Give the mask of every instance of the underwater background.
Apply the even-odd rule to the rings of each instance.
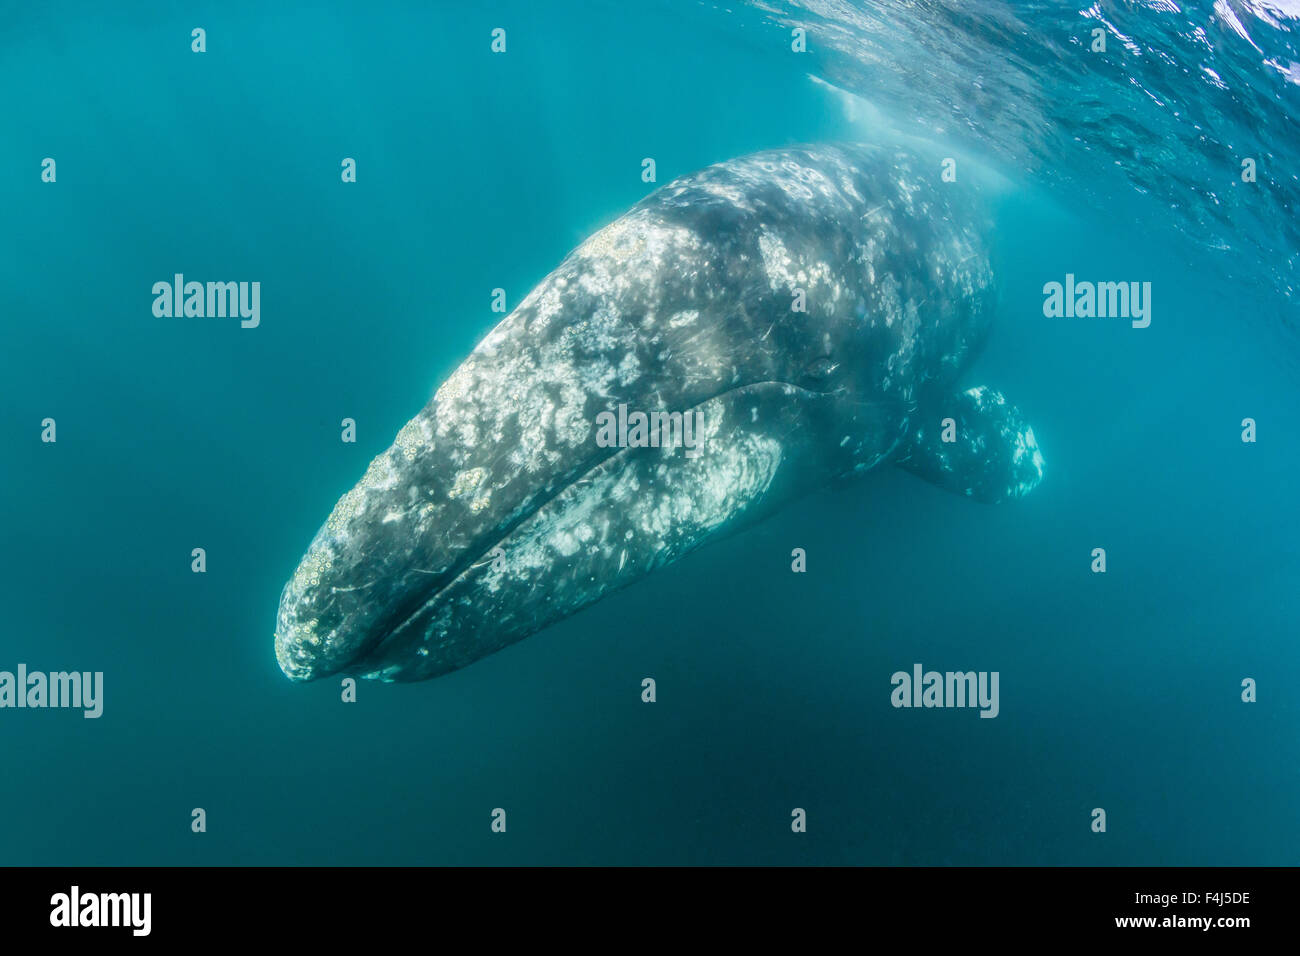
[[[260,4],[12,5],[0,36],[0,287],[5,291],[0,403],[0,669],[103,671],[104,716],[91,721],[72,710],[0,710],[0,863],[49,865],[230,864],[1295,864],[1300,861],[1300,689],[1296,298],[1300,5],[1295,0],[1076,4],[912,2],[721,5],[689,2]],[[280,591],[330,509],[499,318],[489,307],[498,286],[513,306],[581,241],[649,193],[640,162],[655,158],[658,183],[761,148],[839,140],[903,144],[958,163],[958,183],[984,192],[1000,304],[991,341],[963,382],[999,387],[1032,421],[1048,470],[1034,494],[1003,506],[977,505],[890,467],[817,494],[500,653],[437,680],[399,686],[360,681],[357,703],[342,704],[337,679],[294,685],[277,668],[271,640]],[[891,707],[891,673],[929,668],[1000,672],[1000,714]],[[198,280],[260,280],[261,320],[155,318],[151,285],[180,273]],[[1042,286],[1065,277],[1152,283],[1152,322],[1044,317]],[[357,158],[357,183],[340,182],[342,157]],[[790,573],[794,547],[807,549],[808,573]],[[340,442],[341,419],[356,419],[357,443]],[[56,419],[58,443],[41,442],[42,419]],[[194,547],[207,549],[207,573],[190,571]],[[489,828],[495,807],[509,812],[505,835]],[[794,807],[807,809],[807,833],[791,832]],[[495,27],[507,30],[507,53],[490,52]],[[43,158],[57,159],[57,182],[41,182]],[[192,28],[206,29],[207,52],[191,52]],[[657,703],[640,700],[645,676],[657,680]],[[191,809],[202,807],[208,831],[191,833]],[[1242,419],[1257,421],[1258,442],[1242,442]],[[1096,547],[1107,552],[1106,574],[1090,571]],[[1257,681],[1258,702],[1241,701],[1244,679]]]

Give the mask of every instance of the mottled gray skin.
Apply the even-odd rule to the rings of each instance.
[[[287,676],[305,681],[342,671],[385,680],[420,680],[455,670],[530,634],[819,485],[893,459],[936,482],[985,501],[1015,496],[1038,482],[1042,459],[1016,412],[989,389],[955,392],[955,381],[983,341],[991,316],[991,280],[978,212],[960,205],[968,190],[938,181],[937,168],[907,153],[822,146],[769,151],[720,164],[665,185],[574,251],[485,338],[336,507],[283,592],[276,630],[276,657]],[[596,414],[622,404],[644,412],[700,410],[706,424],[702,453],[691,459],[680,449],[599,447]],[[954,417],[964,437],[958,447],[938,441],[943,417]],[[806,312],[791,309],[797,290],[804,290]]]

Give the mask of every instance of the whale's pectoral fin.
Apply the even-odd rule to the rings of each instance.
[[[995,503],[1024,495],[1041,481],[1044,462],[1032,430],[1015,407],[1007,402],[999,392],[984,386],[958,393],[932,407],[925,419],[919,422],[894,456],[896,464],[941,487],[986,502]]]

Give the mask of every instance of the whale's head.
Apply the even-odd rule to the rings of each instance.
[[[855,149],[819,148],[772,151],[716,166],[665,186],[574,251],[483,340],[333,509],[283,593],[276,626],[276,657],[287,676],[304,681],[343,671],[388,680],[419,680],[454,670],[544,627],[732,528],[839,474],[869,469],[896,449],[922,396],[952,382],[982,340],[988,322],[990,277],[977,222],[914,156]]]

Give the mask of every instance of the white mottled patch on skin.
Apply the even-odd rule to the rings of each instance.
[[[628,214],[595,233],[580,245],[576,251],[577,255],[586,259],[611,259],[617,263],[625,263],[634,256],[639,256],[645,249],[646,220],[644,215]]]
[[[459,472],[455,476],[452,486],[448,492],[448,497],[453,499],[465,496],[481,485],[487,473],[484,468],[474,468]]]
[[[611,384],[619,376],[619,370],[605,357],[598,357],[591,360],[588,364],[566,369],[565,379],[561,383],[561,388],[571,392],[576,390],[581,396],[577,401],[581,404],[587,395],[602,397],[609,397]],[[575,399],[569,398],[566,402],[571,402]]]
[[[695,465],[702,459],[695,459],[691,466],[665,474],[658,497],[634,516],[643,532],[663,543],[680,536],[685,528],[696,536],[716,528],[766,491],[781,461],[781,444],[774,438],[756,433],[746,433],[738,441],[712,442],[708,444],[707,465],[702,468]]]
[[[475,366],[472,355],[454,371],[435,393],[435,400],[440,403],[447,402],[455,402],[464,396],[472,386],[474,377]]]
[[[758,242],[770,288],[774,290],[800,288],[808,291],[820,286],[830,288],[832,300],[837,300],[843,292],[829,264],[820,261],[797,267],[781,238],[764,229],[760,234]]]
[[[458,441],[462,447],[473,447],[478,443],[479,437],[479,433],[477,425],[472,419],[463,418],[457,422],[456,435]]]
[[[603,304],[588,319],[575,322],[566,328],[565,335],[581,339],[583,345],[586,349],[603,353],[615,349],[620,343],[627,327],[622,324],[620,312],[611,305]]]
[[[799,203],[806,203],[812,200],[814,196],[814,190],[802,180],[806,178],[805,174],[810,171],[807,167],[793,161],[785,161],[780,165],[786,174],[776,179],[776,183],[786,194]]]
[[[900,354],[905,361],[914,348],[920,332],[921,320],[916,302],[909,298],[903,304],[902,340],[903,344],[900,348]]]
[[[575,255],[583,260],[585,267],[577,278],[588,289],[594,288],[584,282],[591,273],[596,273],[596,289],[618,287],[611,277],[615,276],[626,288],[628,267],[634,265],[639,271],[656,272],[664,266],[664,257],[670,250],[677,256],[699,251],[700,239],[694,232],[682,226],[668,225],[658,220],[645,210],[634,210],[590,237],[575,251]]]
[[[856,244],[857,254],[855,260],[863,266],[867,289],[871,288],[876,282],[876,260],[879,254],[878,247],[875,239],[868,237],[865,242]]]
[[[566,284],[562,280],[554,283],[544,284],[529,294],[521,304],[521,308],[532,303],[535,298],[535,310],[530,327],[532,334],[541,334],[546,330],[553,318],[561,313],[563,306],[562,292]]]
[[[705,534],[729,520],[767,491],[783,457],[779,440],[750,431],[719,437],[724,418],[715,406],[706,416],[700,440],[708,450],[707,458],[689,459],[677,454],[653,465],[654,483],[643,489],[639,476],[649,463],[642,458],[640,468],[625,468],[612,461],[570,485],[548,505],[529,518],[506,542],[504,559],[485,569],[480,585],[489,593],[496,593],[507,584],[522,585],[540,574],[589,559],[638,575],[674,559]],[[587,586],[599,589],[602,581],[594,578]],[[617,545],[611,538],[611,531],[617,532]]]
[[[760,233],[758,241],[760,250],[771,289],[792,288],[795,284],[790,272],[791,259],[781,239],[765,230]]]
[[[903,199],[904,205],[908,212],[912,210],[914,203],[913,197],[915,193],[919,191],[919,185],[915,185],[900,177],[897,182],[898,187]]]
[[[795,275],[802,288],[813,288],[819,286],[827,286],[831,289],[832,300],[838,300],[842,293],[842,288],[836,280],[830,266],[824,262],[817,262],[810,265],[806,274],[802,270]]]
[[[637,381],[641,375],[639,361],[635,353],[629,351],[620,362],[618,370],[618,381],[620,386],[627,386]]]
[[[587,439],[592,425],[586,410],[587,391],[571,382],[566,382],[561,387],[561,403],[555,413],[555,433],[557,440],[572,447],[580,445]],[[600,390],[591,387],[590,391],[603,394]]]
[[[569,557],[577,553],[579,547],[579,543],[575,535],[569,529],[556,529],[550,537],[550,547],[563,557]]]
[[[521,411],[518,416],[519,426],[518,441],[510,456],[511,462],[529,472],[537,472],[556,454],[547,447],[550,423],[554,412],[554,405],[543,398],[529,402],[526,411]]]
[[[1013,442],[1013,464],[1020,465],[1028,457],[1037,474],[1038,480],[1042,478],[1045,463],[1031,427],[1027,427],[1016,435]]]
[[[713,196],[724,200],[735,207],[751,212],[753,208],[744,192],[737,184],[708,183],[703,186],[705,192]]]
[[[698,321],[700,313],[696,310],[686,310],[674,314],[669,320],[668,324],[670,328],[679,328],[696,323]]]
[[[417,417],[403,427],[399,432],[394,442],[394,447],[403,457],[407,461],[413,461],[422,450],[433,448],[432,435],[427,420],[422,417]]]
[[[901,317],[902,305],[900,300],[897,280],[891,275],[886,275],[877,285],[877,301],[879,305],[887,327],[892,327],[895,321]]]
[[[646,374],[637,350],[643,324],[654,325],[650,309],[639,316],[624,315],[620,307],[629,288],[665,271],[672,271],[698,253],[702,240],[686,227],[666,225],[642,211],[634,211],[591,237],[544,283],[530,293],[438,391],[432,433],[453,443],[447,454],[453,464],[462,469],[479,460],[474,447],[512,441],[513,447],[499,458],[517,472],[540,473],[560,462],[564,450],[588,441],[592,427],[590,401],[606,399],[643,380]],[[524,321],[533,348],[495,349]],[[563,315],[568,308],[565,289],[595,301],[587,314]],[[560,330],[550,329],[553,320],[565,322]]]

